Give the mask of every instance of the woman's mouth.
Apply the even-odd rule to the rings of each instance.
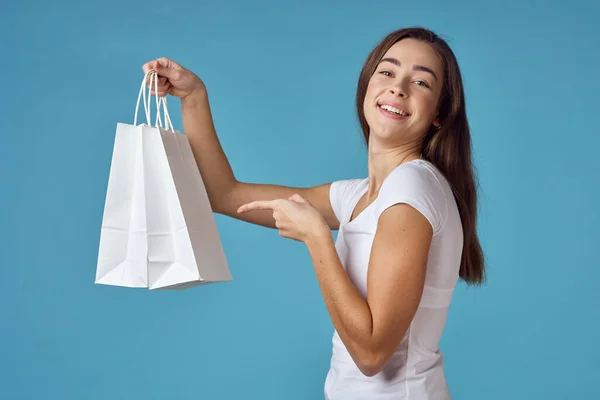
[[[378,107],[377,107],[382,114],[389,118],[397,120],[402,120],[407,118],[411,115],[399,108],[386,104],[378,104]]]

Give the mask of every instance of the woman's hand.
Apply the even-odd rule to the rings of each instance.
[[[275,220],[275,225],[279,231],[281,236],[303,242],[307,244],[318,241],[330,234],[329,228],[324,219],[315,207],[308,201],[296,193],[288,199],[279,199],[268,201],[256,201],[242,205],[238,210],[238,213],[243,213],[255,210],[264,210],[268,209],[273,210],[273,216]]]
[[[182,100],[197,92],[202,92],[206,90],[204,83],[197,75],[171,60],[164,57],[145,63],[142,68],[145,75],[150,70],[154,70],[158,75],[158,96],[164,96],[167,94],[178,97]],[[153,83],[152,91],[152,95],[156,95]]]

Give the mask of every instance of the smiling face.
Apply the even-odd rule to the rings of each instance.
[[[407,38],[396,43],[386,52],[369,81],[363,105],[365,118],[369,126],[370,136],[382,142],[393,144],[401,144],[419,140],[427,133],[432,125],[439,126],[437,117],[439,101],[443,86],[444,72],[442,61],[433,48],[426,43],[412,38]]]

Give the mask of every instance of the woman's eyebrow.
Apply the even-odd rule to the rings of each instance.
[[[433,70],[427,67],[420,65],[413,65],[413,70],[416,71],[421,71],[426,72],[432,75],[436,81],[438,80],[437,76]],[[380,63],[385,62],[389,62],[399,67],[401,66],[401,65],[400,61],[394,58],[389,57],[381,60]]]

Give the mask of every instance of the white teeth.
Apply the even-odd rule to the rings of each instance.
[[[381,108],[388,111],[404,116],[407,116],[408,114],[401,110],[397,108],[393,107],[389,105],[380,105]]]

